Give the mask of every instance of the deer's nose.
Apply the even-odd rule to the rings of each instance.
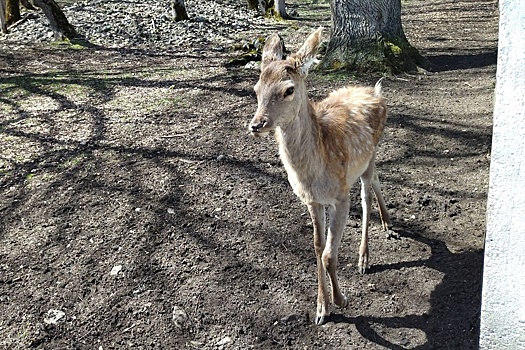
[[[263,128],[266,123],[266,121],[258,121],[260,122],[252,123],[250,126],[250,131],[253,132],[259,132],[260,129]]]

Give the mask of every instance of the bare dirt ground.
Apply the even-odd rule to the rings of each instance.
[[[80,50],[24,46],[0,51],[0,349],[316,349],[477,349],[485,215],[491,140],[492,100],[495,77],[497,42],[497,1],[403,1],[403,21],[408,39],[435,65],[432,72],[387,78],[382,87],[389,106],[389,121],[378,155],[378,167],[396,234],[387,236],[381,231],[376,211],[371,228],[371,269],[369,275],[359,276],[356,267],[360,222],[360,205],[357,185],[350,194],[353,202],[340,253],[340,282],[349,299],[349,308],[333,312],[332,322],[320,327],[313,325],[317,290],[310,218],[289,187],[273,139],[252,139],[245,128],[257,106],[252,88],[258,78],[258,70],[224,66],[233,54],[206,47],[159,51],[121,50],[97,48]],[[260,26],[255,33],[236,33],[237,38],[264,36],[279,29],[291,49],[296,49],[308,33],[320,24],[329,25],[328,4],[291,2],[303,19]],[[310,76],[311,97],[320,98],[335,88],[349,84],[372,84],[380,77],[314,73]]]

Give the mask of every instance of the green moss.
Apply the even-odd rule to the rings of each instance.
[[[79,50],[84,49],[95,46],[86,40],[80,38],[68,39],[66,38],[62,40],[58,40],[51,42],[51,45],[56,47],[68,49]]]
[[[277,12],[272,8],[270,10],[269,9],[265,15],[266,18],[271,18],[278,22],[284,21],[284,18]]]
[[[70,44],[69,40],[65,39],[63,40],[56,40],[51,42],[51,45],[54,46],[61,47],[70,45]]]
[[[395,57],[399,57],[402,53],[403,50],[398,46],[393,43],[389,42],[386,42],[387,47],[388,47],[391,52]]]
[[[85,49],[85,47],[79,44],[73,44],[68,48],[72,49],[77,50]]]
[[[331,61],[331,69],[336,71],[339,70],[343,69],[345,67],[345,63],[341,61],[336,59],[335,61],[334,59],[332,63]]]
[[[384,37],[366,42],[360,42],[358,46],[354,43],[349,45],[335,45],[331,52],[328,52],[321,64],[321,69],[332,71],[330,70],[346,69],[360,73],[369,72],[381,72],[389,74],[396,74],[400,72],[415,71],[421,66],[425,66],[425,61],[416,49],[411,46],[404,38],[388,38]]]
[[[355,75],[351,74],[346,70],[340,69],[338,70],[324,71],[320,74],[313,74],[309,79],[313,82],[324,83],[328,82],[345,83],[355,79]]]

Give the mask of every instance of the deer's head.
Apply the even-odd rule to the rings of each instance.
[[[263,49],[260,78],[254,88],[257,95],[258,107],[256,114],[250,123],[249,130],[254,136],[264,136],[277,127],[286,125],[298,115],[300,110],[308,100],[305,84],[305,79],[311,66],[317,62],[315,56],[321,40],[322,28],[319,28],[309,36],[299,51],[285,58],[283,50],[284,46],[282,39],[277,33],[268,37]]]

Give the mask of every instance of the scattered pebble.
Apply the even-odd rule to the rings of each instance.
[[[65,313],[63,311],[55,309],[51,309],[50,308],[44,317],[44,323],[53,325],[57,324],[60,319],[62,319],[65,315]]]
[[[126,2],[120,2],[101,0],[83,0],[70,4],[62,5],[62,9],[69,22],[74,26],[78,33],[94,44],[115,48],[132,48],[173,50],[180,46],[186,46],[197,47],[203,45],[223,48],[232,46],[232,28],[236,33],[252,29],[265,22],[264,18],[256,16],[255,12],[248,10],[246,2],[223,0],[214,1],[221,6],[210,6],[208,1],[198,0],[185,3],[190,20],[175,22],[172,16],[170,4],[166,1],[148,0],[133,2],[131,6]],[[36,16],[11,29],[8,35],[0,34],[0,42],[13,43],[17,44],[39,42],[49,42],[53,40],[53,35],[47,19],[42,12],[34,12]]]
[[[119,274],[122,269],[122,265],[116,265],[111,269],[110,274],[111,276],[115,276]]]
[[[180,328],[184,326],[184,325],[188,320],[188,316],[185,310],[177,306],[174,306],[172,314],[172,319],[176,326]]]
[[[216,345],[217,346],[223,346],[228,344],[232,342],[232,339],[228,336],[225,337],[217,342]]]

